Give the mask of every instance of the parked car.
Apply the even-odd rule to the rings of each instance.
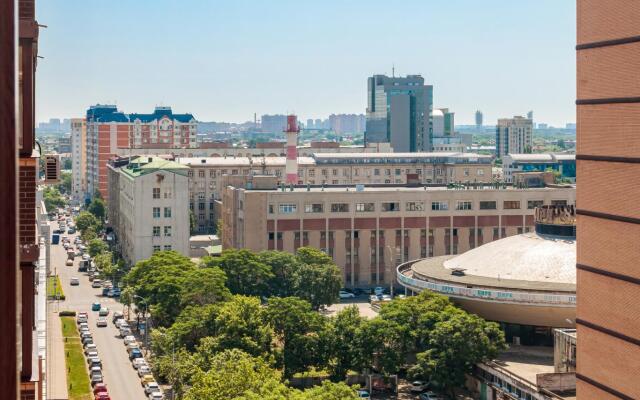
[[[134,336],[130,335],[124,337],[124,342],[125,346],[126,346],[132,343],[136,343],[136,340]]]
[[[445,398],[444,397],[437,394],[434,392],[430,391],[425,393],[420,394],[419,399],[420,400],[445,400]]]
[[[100,358],[97,356],[92,357],[88,358],[88,364],[90,368],[96,366],[102,367],[102,363]]]
[[[92,311],[99,311],[101,308],[101,304],[99,302],[95,302],[93,303],[92,304]]]
[[[164,398],[163,394],[160,392],[154,392],[150,394],[149,393],[148,399],[151,400],[163,400]]]
[[[374,294],[379,296],[383,294],[384,294],[384,288],[382,287],[376,287],[374,290]]]
[[[342,290],[340,290],[339,293],[339,297],[340,299],[344,299],[355,298],[355,296],[353,293]]]
[[[94,395],[100,392],[107,392],[107,385],[104,383],[99,383],[94,386],[93,391]]]
[[[112,314],[112,322],[115,324],[119,319],[123,319],[124,317],[122,312],[119,312],[117,311]]]
[[[138,348],[136,348],[129,353],[129,359],[132,360],[136,358],[140,358],[143,357],[141,350]]]
[[[107,392],[100,392],[95,395],[95,400],[111,400],[111,398]]]
[[[90,255],[85,253],[85,254],[82,255],[82,259],[85,261],[89,261],[90,259]],[[81,245],[80,247],[79,245],[80,249],[84,250],[85,248],[85,247]]]
[[[85,347],[84,352],[86,356],[89,356],[89,352],[90,353],[95,351],[97,354],[97,347],[95,344],[91,343]]]
[[[129,353],[134,349],[138,348],[139,350],[139,344],[135,341],[127,344],[126,347],[127,353]]]
[[[357,389],[357,394],[358,398],[363,399],[369,399],[371,398],[369,393],[368,391],[363,389],[359,389],[358,391]]]
[[[418,380],[411,383],[410,391],[413,393],[419,393],[423,392],[428,389],[429,383],[427,382]]]
[[[118,288],[112,288],[108,290],[107,295],[108,297],[113,298],[120,297],[121,293],[121,290]]]
[[[378,302],[379,300],[378,296],[374,294],[372,295],[370,295],[369,298],[370,303]]]
[[[101,372],[99,373],[92,373],[90,377],[90,379],[92,386],[95,386],[95,384],[100,383],[104,382],[103,381],[102,373]]]
[[[77,314],[77,324],[86,323],[88,318],[88,314],[85,312],[81,312]]]
[[[103,317],[97,319],[96,324],[97,327],[107,327],[107,319]]]
[[[76,232],[76,231],[75,227],[69,227],[68,231],[66,231],[70,234],[75,234]]]
[[[103,316],[103,317],[108,315],[109,313],[109,309],[106,307],[101,307],[99,311],[99,316]]]
[[[151,374],[151,368],[147,365],[142,365],[138,367],[137,372],[139,377],[143,377],[145,375]]]
[[[120,330],[120,336],[123,338],[127,336],[133,335],[131,329],[127,326],[125,327],[121,327]]]
[[[100,279],[94,279],[92,282],[92,288],[101,288],[101,283]]]
[[[76,277],[71,277],[70,280],[70,285],[73,286],[78,286],[80,283],[79,279]]]
[[[143,376],[140,378],[141,384],[143,386],[148,383],[151,382],[155,382],[155,378],[151,374],[147,374]]]
[[[73,259],[67,259],[65,263],[66,266],[73,266]]]
[[[157,382],[153,381],[155,382],[149,382],[144,385],[144,388],[145,392],[147,395],[155,392],[161,392],[161,390]]]
[[[121,327],[126,327],[128,328],[129,326],[127,322],[124,318],[118,318],[120,319],[115,319],[115,321],[114,323],[118,329],[123,328]]]
[[[88,336],[81,339],[82,343],[85,348],[90,345],[94,344],[94,342],[92,336]]]

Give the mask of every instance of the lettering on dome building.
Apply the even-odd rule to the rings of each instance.
[[[536,208],[534,214],[535,223],[538,224],[561,225],[576,225],[576,214],[574,205],[559,205],[557,206],[545,206]]]

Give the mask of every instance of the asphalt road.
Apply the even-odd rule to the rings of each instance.
[[[89,325],[103,365],[103,377],[112,400],[141,400],[146,398],[135,369],[131,366],[126,349],[118,331],[111,321],[112,311],[123,311],[123,306],[113,299],[101,296],[101,289],[91,287],[91,283],[86,274],[77,271],[80,256],[76,258],[73,266],[64,266],[67,257],[63,246],[51,244],[51,269],[56,269],[61,281],[66,300],[59,302],[60,310],[86,311],[89,315]],[[91,304],[96,301],[110,309],[107,327],[96,327],[97,312],[91,311]],[[80,286],[70,286],[70,277],[78,277],[80,281]],[[76,235],[65,234],[73,241]],[[55,304],[50,307],[57,307]]]

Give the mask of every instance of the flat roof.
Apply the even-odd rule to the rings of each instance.
[[[244,190],[250,191],[273,192],[292,193],[290,192],[302,193],[306,192],[319,193],[325,192],[336,193],[343,193],[382,192],[386,193],[391,192],[421,192],[448,191],[464,193],[472,193],[480,191],[555,191],[569,189],[575,189],[575,186],[571,186],[559,188],[544,187],[542,188],[517,188],[510,186],[503,188],[497,189],[486,184],[484,188],[470,189],[466,190],[460,189],[449,188],[445,185],[415,186],[387,184],[363,184],[361,190],[357,190],[356,184],[350,185],[328,185],[323,188],[321,185],[301,186],[296,186],[290,187],[285,185],[284,190],[280,187],[265,189],[252,188]]]
[[[278,156],[274,157],[262,156],[250,157],[237,157],[229,156],[227,157],[179,157],[176,161],[181,164],[193,167],[202,166],[241,166],[250,167],[271,166],[286,166],[286,157],[282,157]],[[296,158],[299,165],[314,165],[316,161],[311,157],[301,157]]]

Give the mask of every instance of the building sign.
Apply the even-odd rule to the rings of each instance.
[[[545,206],[536,208],[534,214],[535,223],[554,225],[575,225],[576,219],[575,206],[571,205]]]

